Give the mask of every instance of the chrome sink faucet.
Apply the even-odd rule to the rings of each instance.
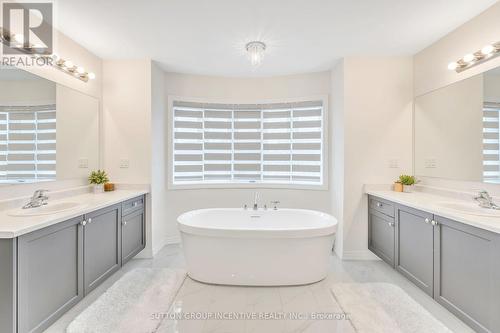
[[[48,190],[44,190],[40,189],[41,190],[36,190],[28,203],[21,208],[25,209],[34,208],[42,206],[47,204],[47,200],[50,198],[44,194],[49,191]]]
[[[474,200],[477,201],[480,207],[490,209],[500,209],[500,206],[494,203],[493,199],[492,198],[486,190],[483,190],[479,191],[478,195],[474,197]]]

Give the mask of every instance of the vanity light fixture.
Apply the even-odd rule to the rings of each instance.
[[[262,62],[266,48],[266,44],[260,41],[253,41],[246,44],[246,50],[248,53],[249,58],[251,63],[253,67],[259,67]]]
[[[13,34],[0,26],[0,42],[8,46],[13,42],[17,50],[27,55],[37,59],[41,58],[50,59],[53,61],[46,63],[68,74],[85,82],[95,79],[95,74],[91,72],[87,72],[83,67],[75,65],[71,60],[66,60],[61,58],[56,54],[43,54],[39,52],[41,47],[39,44],[35,44],[23,45],[24,41],[24,38],[22,34]]]
[[[68,74],[85,82],[95,79],[95,74],[91,72],[87,72],[84,67],[76,65],[73,61],[61,59],[58,55],[54,54],[50,57],[52,57],[53,61],[52,65],[56,68]]]
[[[489,60],[500,55],[500,42],[485,45],[481,50],[474,53],[467,54],[456,62],[452,62],[448,65],[448,69],[456,71],[458,73],[484,62]]]
[[[60,58],[56,53],[46,57],[52,58],[52,65],[56,68],[68,74],[85,82],[95,79],[95,74],[92,72],[88,72],[81,66],[76,65],[73,61]]]

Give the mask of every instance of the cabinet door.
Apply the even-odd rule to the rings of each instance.
[[[41,332],[56,320],[83,297],[83,237],[81,223],[84,217],[79,217],[18,237],[18,333],[33,332]]]
[[[434,215],[407,207],[399,206],[397,210],[396,245],[396,269],[428,294],[433,296],[433,247],[434,229],[431,222]]]
[[[436,216],[435,239],[435,300],[457,316],[478,332],[500,332],[500,256],[499,235],[441,217]]]
[[[122,217],[122,265],[124,264],[140,252],[145,246],[145,219],[144,210],[140,210],[135,212],[128,215]]]
[[[85,216],[84,237],[84,283],[85,295],[92,290],[121,267],[121,252],[120,223],[121,209],[119,204],[90,213]]]
[[[17,239],[0,239],[0,332],[11,333],[17,332],[16,323],[17,296],[16,283],[16,275],[17,269],[16,265],[17,261]]]
[[[369,241],[368,248],[374,253],[394,268],[395,242],[395,227],[394,218],[385,215],[372,209],[369,209]]]

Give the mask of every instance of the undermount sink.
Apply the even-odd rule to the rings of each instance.
[[[36,216],[43,215],[54,214],[75,209],[82,208],[86,205],[76,202],[59,202],[57,203],[49,203],[46,205],[40,207],[24,209],[21,208],[12,210],[13,211],[8,212],[8,215],[13,216]]]
[[[438,202],[437,205],[447,209],[453,210],[461,213],[480,216],[496,216],[500,217],[500,210],[489,209],[480,207],[477,203],[457,202]]]

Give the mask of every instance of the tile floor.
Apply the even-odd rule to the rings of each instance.
[[[166,320],[158,332],[164,333],[268,333],[312,332],[316,333],[357,332],[348,319],[342,318],[342,310],[333,297],[329,288],[332,284],[342,282],[386,282],[396,284],[446,325],[454,332],[474,332],[412,284],[381,261],[341,261],[332,255],[329,275],[325,280],[311,285],[291,287],[243,287],[206,285],[187,278],[179,291],[173,305],[172,310],[190,314],[239,313],[256,316],[274,316],[273,319],[252,318],[233,320]],[[73,319],[126,272],[137,267],[163,267],[180,268],[185,267],[181,249],[176,245],[170,245],[162,249],[154,259],[134,259],[97,288],[49,328],[45,333],[62,333]],[[300,318],[276,320],[278,313],[294,313],[300,315]],[[332,319],[315,320],[306,317],[311,313],[336,317]]]

